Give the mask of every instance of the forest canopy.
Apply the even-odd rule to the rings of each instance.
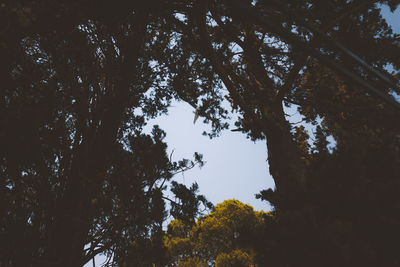
[[[100,253],[107,256],[109,266],[175,266],[179,260],[190,261],[185,266],[200,266],[204,263],[220,266],[268,266],[395,266],[400,264],[397,249],[400,236],[400,128],[399,119],[400,35],[392,31],[380,12],[382,6],[389,6],[392,11],[400,4],[399,0],[343,0],[321,1],[230,0],[92,1],[9,0],[0,3],[0,266],[82,266]],[[189,187],[173,181],[174,175],[204,163],[201,154],[174,162],[166,151],[165,132],[157,126],[149,134],[142,130],[149,120],[165,113],[174,100],[187,102],[212,129],[205,134],[214,139],[227,128],[242,133],[253,140],[266,140],[269,169],[277,188],[260,191],[257,196],[273,205],[273,216],[258,213],[241,203],[227,201],[215,207],[200,194],[196,184]],[[249,235],[257,235],[256,245],[246,246],[245,234],[229,240],[237,232],[227,221],[224,211],[230,207],[237,208],[246,221],[243,226]],[[304,123],[312,126],[313,132],[291,121],[286,109],[296,110]],[[207,239],[207,232],[213,228],[224,233],[215,240]],[[166,233],[162,226],[169,214],[175,218]],[[172,241],[180,243],[184,251],[177,253]],[[208,216],[197,218],[207,209],[212,211]],[[335,147],[328,149],[329,139],[335,140]],[[233,125],[228,124],[230,116],[237,118]],[[168,187],[174,196],[166,195]],[[224,244],[215,245],[226,237]]]

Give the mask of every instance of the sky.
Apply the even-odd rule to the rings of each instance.
[[[255,199],[255,194],[264,189],[274,187],[274,183],[269,173],[267,161],[267,151],[265,141],[253,142],[240,132],[232,132],[228,130],[223,131],[221,136],[211,139],[207,136],[202,135],[203,131],[210,129],[209,125],[203,123],[200,117],[194,125],[194,109],[189,104],[182,102],[175,102],[169,110],[169,114],[155,119],[149,123],[147,130],[151,129],[152,125],[156,124],[167,133],[166,140],[165,140],[168,145],[168,153],[174,151],[172,159],[176,161],[182,158],[192,158],[194,152],[198,152],[202,154],[206,163],[202,168],[195,168],[186,172],[182,175],[176,175],[173,179],[189,187],[194,181],[198,183],[201,194],[205,195],[207,199],[215,204],[234,198],[251,205],[258,210],[270,210],[271,208],[268,203]]]
[[[381,12],[382,16],[386,19],[387,23],[392,26],[393,31],[397,33],[400,33],[400,6],[392,13],[388,7],[387,6],[383,6]]]
[[[201,168],[194,168],[181,175],[176,175],[173,179],[189,187],[194,181],[198,183],[200,191],[212,204],[217,204],[225,200],[234,198],[252,206],[257,210],[271,211],[271,206],[266,202],[255,199],[255,194],[261,190],[274,187],[274,182],[268,171],[266,141],[253,142],[240,132],[223,131],[220,136],[210,140],[207,136],[202,135],[203,131],[210,129],[208,125],[204,124],[200,117],[194,125],[194,109],[189,105],[183,102],[175,102],[171,107],[168,114],[152,120],[145,129],[150,132],[152,126],[156,124],[167,133],[166,140],[169,154],[174,150],[172,159],[177,161],[183,158],[192,159],[194,151],[203,154],[206,164]],[[396,33],[400,33],[400,6],[393,14],[385,5],[382,9],[382,14]],[[96,257],[96,266],[103,261],[104,257]],[[91,261],[84,266],[87,267],[92,266]]]

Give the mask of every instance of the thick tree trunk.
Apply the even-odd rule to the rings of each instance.
[[[293,190],[293,189],[298,190],[302,188],[305,182],[305,170],[306,166],[304,162],[301,158],[301,154],[296,144],[293,139],[289,122],[285,118],[282,105],[278,105],[272,109],[264,111],[264,121],[263,119],[264,133],[266,136],[267,142],[268,158],[270,173],[274,179],[277,190],[283,193],[287,193]]]
[[[251,104],[244,101],[238,89],[240,85],[246,88],[249,92],[254,93],[261,99],[265,99],[258,108],[264,108],[262,119],[258,121],[259,125],[253,125],[261,128],[267,139],[268,159],[271,174],[274,178],[277,190],[282,195],[290,194],[294,190],[301,190],[305,181],[305,164],[301,158],[301,154],[293,139],[289,122],[285,119],[284,112],[282,105],[282,95],[275,96],[275,91],[271,90],[273,88],[272,83],[265,71],[260,55],[255,54],[256,48],[256,40],[255,36],[249,35],[243,43],[243,47],[250,73],[249,77],[255,77],[256,81],[243,84],[242,82],[234,79],[237,75],[231,70],[223,65],[223,60],[216,54],[207,30],[206,18],[207,2],[198,2],[197,10],[201,10],[194,19],[199,27],[200,43],[199,52],[209,59],[211,63],[228,90],[232,101],[241,108],[244,113],[248,114],[250,118],[253,117],[255,108]]]

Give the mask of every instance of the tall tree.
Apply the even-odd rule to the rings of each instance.
[[[1,137],[1,159],[3,210],[1,233],[6,236],[14,226],[17,240],[38,240],[27,253],[40,260],[36,265],[80,265],[98,251],[124,252],[124,244],[117,239],[128,231],[127,238],[142,234],[153,227],[134,227],[148,223],[159,226],[161,215],[148,215],[150,222],[136,221],[127,228],[112,228],[113,236],[104,228],[112,217],[138,219],[121,210],[118,203],[143,203],[149,207],[161,207],[162,203],[156,181],[170,178],[172,169],[180,167],[169,163],[161,144],[162,134],[157,128],[151,138],[140,133],[144,120],[165,111],[171,97],[186,101],[197,109],[196,113],[212,123],[211,138],[228,127],[225,120],[229,114],[223,100],[228,100],[239,117],[236,127],[254,139],[266,139],[270,172],[275,180],[276,190],[265,191],[260,195],[274,204],[282,226],[282,236],[313,237],[312,246],[302,246],[297,242],[285,244],[286,253],[296,257],[282,257],[282,265],[322,264],[326,251],[330,259],[343,259],[342,265],[381,261],[388,265],[398,264],[391,243],[398,235],[398,207],[399,125],[392,122],[399,113],[387,103],[395,103],[390,95],[399,94],[398,81],[389,76],[388,65],[397,73],[399,69],[398,45],[400,36],[393,33],[380,14],[380,4],[387,4],[393,9],[399,4],[398,0],[366,1],[335,0],[326,4],[319,1],[237,1],[122,1],[117,4],[100,0],[93,9],[90,1],[54,3],[50,1],[15,1],[2,4],[0,8],[2,24],[0,45],[2,81],[1,102]],[[137,176],[145,183],[139,191],[129,197],[147,195],[134,201],[120,197],[128,191],[121,190],[122,181],[132,182],[125,171],[132,169],[141,170]],[[287,108],[296,109],[305,122],[319,126],[315,145],[311,144],[305,129],[292,124],[286,112]],[[328,240],[311,234],[314,228],[322,235],[333,229],[338,229],[341,238],[326,247]],[[11,253],[3,257],[6,264],[25,265],[30,261]],[[135,153],[159,159],[150,167],[135,157]],[[158,147],[157,154],[141,154],[140,144]],[[381,80],[368,66],[372,66],[391,78]],[[333,152],[327,149],[327,138],[334,138],[336,145]],[[378,224],[382,230],[364,239],[368,229],[375,229]],[[103,204],[94,209],[107,192],[110,206]],[[361,61],[342,48],[338,43],[357,53]],[[118,157],[136,159],[135,167]],[[374,209],[370,213],[362,206],[366,203]],[[332,213],[323,212],[326,207],[332,207]],[[344,253],[350,247],[356,254]],[[372,213],[375,220],[366,219]],[[330,202],[333,197],[340,205]],[[93,246],[85,251],[90,242]]]
[[[291,131],[293,127],[285,114],[285,106],[299,107],[300,114],[305,117],[305,121],[316,124],[319,118],[325,119],[325,114],[317,110],[317,104],[326,107],[323,103],[332,99],[329,90],[325,90],[318,103],[312,103],[313,107],[305,107],[311,104],[309,98],[316,93],[309,88],[310,97],[303,97],[307,91],[302,89],[307,79],[307,72],[318,76],[324,68],[325,61],[320,62],[311,58],[307,60],[309,51],[303,49],[305,46],[323,51],[325,58],[336,60],[340,67],[345,67],[358,75],[368,77],[368,72],[359,70],[359,64],[346,57],[334,47],[303,26],[302,20],[315,21],[330,35],[332,40],[341,42],[352,50],[358,52],[368,64],[374,64],[383,73],[389,74],[384,67],[386,63],[397,67],[397,57],[392,57],[389,47],[394,49],[398,36],[393,34],[379,14],[379,8],[374,1],[363,4],[354,2],[338,1],[331,3],[336,9],[324,8],[325,12],[330,12],[329,16],[325,15],[318,3],[289,1],[279,3],[275,1],[239,1],[223,2],[204,1],[190,3],[180,9],[181,15],[169,18],[169,23],[175,26],[181,34],[176,42],[181,45],[180,57],[186,56],[187,63],[179,65],[179,73],[186,73],[187,64],[194,70],[190,77],[182,77],[178,90],[189,90],[194,82],[203,85],[202,91],[185,92],[184,99],[192,95],[189,102],[197,103],[199,112],[208,120],[213,121],[217,131],[226,126],[217,123],[216,117],[223,118],[226,113],[217,109],[222,98],[217,96],[224,95],[223,88],[228,89],[228,97],[233,107],[242,115],[237,123],[240,128],[254,139],[263,138],[269,139],[268,145],[270,170],[278,188],[303,183],[306,165],[299,150],[295,144]],[[316,84],[322,91],[327,87],[323,82],[327,83],[335,95],[339,93],[337,80],[361,100],[347,95],[348,101],[354,101],[355,107],[365,105],[369,102],[384,105],[392,117],[396,112],[381,101],[368,96],[353,80],[331,71],[329,75],[320,78]],[[273,24],[284,25],[276,30],[250,17],[258,17],[261,13]],[[348,24],[361,26],[356,29],[366,32],[356,37],[346,29]],[[208,72],[199,77],[196,71],[199,67]],[[288,31],[297,38],[287,38]],[[397,88],[390,88],[391,92],[398,92]],[[359,38],[358,47],[356,42],[353,38]],[[214,87],[206,86],[213,81]],[[380,52],[371,53],[369,49]],[[296,10],[293,14],[287,10]],[[209,82],[203,82],[206,76]],[[207,98],[196,102],[201,97]],[[393,8],[396,2],[391,1]],[[181,58],[174,54],[173,58]],[[343,111],[343,107],[335,109]],[[366,47],[360,48],[361,43]]]
[[[399,237],[398,202],[396,198],[400,190],[399,178],[399,124],[394,122],[399,115],[393,95],[399,95],[399,82],[391,75],[399,72],[398,49],[399,35],[393,33],[380,13],[381,4],[388,4],[393,11],[400,1],[338,1],[327,4],[319,1],[198,1],[182,6],[177,15],[168,19],[180,34],[176,43],[180,45],[179,55],[169,60],[186,57],[180,73],[187,73],[187,66],[194,70],[191,76],[184,78],[178,89],[186,92],[181,98],[195,105],[199,114],[214,125],[212,136],[225,127],[226,110],[221,110],[223,97],[230,101],[232,108],[240,114],[236,127],[254,139],[266,139],[270,172],[275,181],[276,190],[263,191],[260,197],[273,202],[282,226],[282,240],[288,240],[284,247],[281,266],[330,265],[350,266],[383,262],[387,267],[398,264],[393,248],[394,240]],[[298,118],[316,129],[316,143],[311,142],[312,132],[307,133],[304,127],[297,127],[286,112],[298,110]],[[334,149],[328,152],[329,137],[335,141]],[[193,91],[193,81],[204,90]],[[376,69],[388,78],[379,78]],[[198,75],[197,69],[204,69],[203,75]]]
[[[165,215],[163,193],[166,183],[173,174],[196,163],[188,161],[174,163],[169,160],[163,140],[165,133],[156,127],[149,136],[141,132],[147,120],[166,111],[170,100],[162,90],[163,70],[157,70],[151,67],[152,42],[160,31],[157,27],[157,17],[151,18],[150,7],[136,2],[122,4],[113,9],[111,4],[105,1],[94,8],[89,7],[87,1],[80,6],[75,2],[54,4],[49,1],[17,1],[2,4],[0,11],[5,19],[1,33],[5,38],[0,40],[2,59],[2,88],[0,92],[1,124],[0,139],[1,177],[1,252],[0,263],[6,266],[81,266],[99,253],[104,253],[118,263],[132,241],[136,239],[156,235],[160,232]]]

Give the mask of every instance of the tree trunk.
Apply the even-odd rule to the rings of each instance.
[[[270,173],[274,179],[277,191],[284,193],[286,193],[303,188],[305,181],[305,163],[301,158],[301,154],[296,144],[293,139],[289,122],[285,118],[282,105],[280,104],[270,110],[264,110],[264,120],[262,121],[267,141],[268,158]]]

